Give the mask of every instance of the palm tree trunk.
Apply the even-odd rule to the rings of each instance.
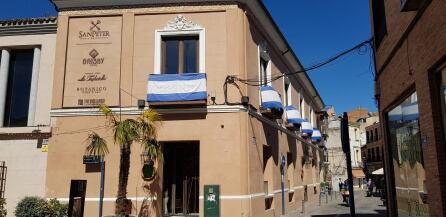
[[[129,172],[130,164],[130,156],[131,152],[130,148],[130,144],[126,144],[121,147],[120,154],[119,180],[117,196],[115,211],[116,216],[119,217],[125,217],[131,214],[131,201],[126,198],[127,194],[127,189]]]

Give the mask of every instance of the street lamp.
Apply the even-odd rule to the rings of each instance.
[[[149,155],[147,151],[145,151],[140,155],[141,161],[142,165],[143,163],[142,172],[142,176],[144,180],[152,180],[155,176],[155,163],[151,156]]]

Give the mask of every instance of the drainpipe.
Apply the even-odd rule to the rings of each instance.
[[[102,217],[103,205],[104,191],[104,187],[105,169],[105,163],[104,158],[102,155],[100,158],[100,170],[101,174],[100,179],[100,190],[99,207],[99,217]]]

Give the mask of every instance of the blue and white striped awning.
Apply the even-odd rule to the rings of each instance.
[[[184,101],[207,100],[206,79],[206,73],[186,73],[184,74],[153,74],[149,75],[147,91],[147,102],[167,102]]]
[[[301,114],[300,114],[299,110],[298,110],[293,106],[287,106],[285,107],[286,119],[288,124],[297,125],[301,125],[301,123],[305,120],[301,118]]]
[[[313,142],[319,142],[321,141],[322,137],[321,133],[318,129],[314,128],[313,131],[312,136],[311,138]]]
[[[279,93],[271,86],[266,85],[260,87],[261,95],[261,106],[266,109],[270,109],[283,110],[283,107]]]
[[[301,123],[301,134],[304,136],[311,136],[313,132],[313,128],[311,123],[306,120]]]

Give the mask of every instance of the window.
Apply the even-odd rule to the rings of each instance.
[[[4,121],[3,126],[8,127],[18,127],[27,126],[31,85],[32,72],[33,64],[33,56],[34,52],[31,48],[26,50],[12,50],[11,52],[8,76],[7,87],[6,101],[5,106]]]
[[[421,0],[400,0],[401,10],[403,12],[411,11],[415,11],[421,8],[423,4],[423,3],[428,2],[429,4],[429,1]]]
[[[392,155],[389,162],[393,170],[391,176],[393,178],[395,186],[390,186],[395,192],[394,194],[396,199],[395,203],[397,206],[396,210],[399,216],[406,216],[412,210],[419,210],[419,216],[429,216],[429,208],[428,204],[421,201],[419,197],[426,193],[425,182],[425,170],[423,156],[423,150],[421,146],[421,138],[419,124],[418,104],[417,99],[417,94],[415,91],[411,96],[407,97],[403,102],[392,109],[386,114],[387,118],[388,134],[388,146]]]
[[[316,128],[314,121],[314,112],[312,108],[310,106],[310,122],[314,128],[315,126]],[[356,138],[356,133],[355,136]]]
[[[272,84],[268,81],[271,77],[271,60],[267,51],[266,45],[262,44],[259,47],[259,64],[260,62],[259,69],[259,77],[260,85],[270,85]]]
[[[369,132],[368,130],[366,133],[366,143],[370,143]]]
[[[374,137],[373,130],[371,130],[370,133],[371,133],[370,136],[371,142],[374,142]]]
[[[162,37],[162,73],[167,74],[197,73],[199,72],[199,36],[168,36],[166,37]]]
[[[284,81],[284,105],[287,106],[293,105],[292,104],[292,87],[289,78],[285,77],[283,77]]]
[[[377,152],[377,161],[381,161],[381,153],[379,147],[375,148],[377,149],[376,154]]]
[[[375,45],[375,49],[378,49],[382,41],[387,33],[386,19],[385,10],[385,5],[384,0],[373,0],[375,1],[371,1],[372,5],[373,17],[373,25],[374,31]]]
[[[300,106],[301,116],[304,120],[306,118],[305,115],[305,102],[303,97],[301,95],[300,102]]]
[[[262,58],[260,58],[260,81],[262,86],[268,84],[268,78],[267,74],[268,66],[268,62]]]
[[[379,138],[378,137],[378,130],[379,129],[375,128],[375,140],[376,142]]]
[[[438,90],[437,90],[439,93],[439,102],[441,106],[439,107],[441,108],[440,113],[442,118],[443,132],[443,140],[446,140],[446,136],[445,138],[446,132],[446,68],[443,69],[443,70],[438,73],[437,74],[437,78],[436,76]]]
[[[206,39],[205,29],[198,25],[180,30],[175,28],[167,28],[156,30],[155,29],[154,63],[154,74],[158,74],[167,73],[171,74],[186,73],[205,73]]]
[[[367,149],[367,162],[371,162],[371,149]]]

